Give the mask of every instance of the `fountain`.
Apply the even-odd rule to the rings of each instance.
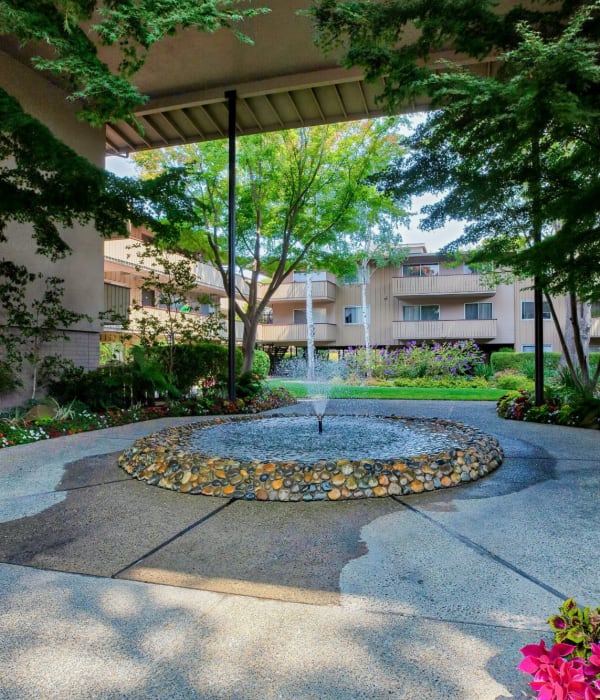
[[[446,488],[479,479],[498,467],[503,459],[502,450],[495,439],[474,428],[444,420],[388,416],[328,414],[325,431],[323,425],[328,399],[326,374],[321,371],[317,382],[311,383],[310,398],[304,404],[304,413],[282,413],[202,419],[195,423],[166,429],[138,440],[118,458],[120,466],[132,476],[153,485],[185,493],[260,501],[332,501],[385,496],[401,496]],[[319,438],[315,439],[315,415]]]

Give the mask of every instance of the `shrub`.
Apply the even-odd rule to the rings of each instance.
[[[488,388],[490,383],[483,377],[430,377],[408,378],[402,377],[393,380],[394,386],[401,387],[417,387],[450,388]]]
[[[0,361],[0,395],[3,394],[8,393],[18,386],[18,382],[10,365],[4,361]]]
[[[548,391],[542,406],[535,406],[530,392],[520,390],[503,395],[497,402],[497,412],[500,417],[508,419],[576,426],[587,428],[600,428],[600,399],[592,397],[581,397],[569,403],[563,403],[559,395]]]
[[[171,347],[165,346],[155,346],[151,351],[153,356],[157,357],[165,373],[168,371],[169,361],[173,360],[173,373],[170,378],[172,383],[182,394],[187,394],[195,384],[201,384],[206,387],[215,385],[222,386],[227,383],[229,358],[227,345],[208,342],[194,344],[178,344]],[[236,373],[242,365],[242,354],[240,349],[236,347]]]
[[[82,402],[92,411],[104,411],[110,408],[128,408],[137,404],[152,405],[156,394],[164,396],[179,396],[179,391],[167,380],[159,361],[154,357],[148,357],[140,346],[133,347],[128,362],[110,364],[88,372],[81,367],[68,368],[61,377],[50,385],[50,394],[60,403],[67,403],[74,400]]]
[[[270,360],[269,355],[265,352],[261,350],[255,349],[254,354],[253,362],[252,371],[260,377],[265,378],[269,375],[270,369]]]
[[[515,370],[522,374],[527,375],[527,371],[532,371],[534,358],[532,353],[522,352],[504,352],[493,352],[490,357],[490,363],[494,373],[509,369]],[[560,363],[562,357],[561,353],[551,352],[553,353],[544,353],[544,365],[546,373],[551,373],[556,371]]]
[[[259,395],[264,390],[265,386],[259,376],[253,372],[245,372],[238,377],[236,383],[236,397],[243,399],[251,399]]]
[[[474,374],[476,367],[484,363],[484,355],[473,341],[466,340],[452,343],[418,344],[414,341],[405,347],[394,350],[383,348],[375,348],[371,350],[369,366],[367,366],[366,352],[364,348],[350,349],[344,356],[349,375],[366,376],[370,373],[374,378],[391,379],[399,377],[416,378],[430,376],[458,376]]]
[[[522,389],[528,391],[532,391],[535,387],[534,382],[526,377],[526,376],[513,370],[505,370],[494,374],[493,383],[498,389],[513,390],[517,390]]]

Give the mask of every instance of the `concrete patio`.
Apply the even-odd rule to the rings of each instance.
[[[1,700],[118,698],[219,699],[336,699],[503,700],[528,694],[527,677],[516,670],[521,645],[551,638],[545,622],[566,596],[583,605],[600,605],[599,547],[600,543],[600,435],[594,431],[498,420],[492,403],[330,401],[329,412],[411,415],[460,420],[498,438],[506,454],[502,467],[483,480],[456,488],[410,496],[339,502],[262,503],[178,494],[134,481],[116,466],[116,456],[136,438],[185,419],[165,419],[0,450],[0,696]],[[286,411],[310,410],[306,403]]]

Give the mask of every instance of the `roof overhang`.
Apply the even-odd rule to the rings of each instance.
[[[133,81],[146,100],[136,112],[142,133],[123,121],[106,127],[106,155],[124,155],[137,151],[223,138],[228,134],[228,114],[226,92],[235,90],[237,97],[237,134],[241,135],[382,116],[384,111],[377,99],[383,88],[380,83],[366,83],[360,70],[347,70],[339,66],[339,53],[325,54],[314,45],[312,19],[298,12],[310,8],[311,0],[263,0],[270,12],[250,19],[236,27],[252,39],[253,44],[242,42],[229,31],[221,30],[213,34],[184,30],[152,46],[145,63]],[[30,53],[5,37],[0,37],[0,47],[24,63],[29,61]],[[115,70],[121,56],[114,47],[98,47],[99,57]],[[474,71],[489,71],[493,62],[491,58],[483,62],[470,62]],[[424,103],[405,105],[406,112],[426,109]],[[511,4],[513,0],[503,0],[502,5]],[[256,0],[255,5],[262,6],[261,0]]]

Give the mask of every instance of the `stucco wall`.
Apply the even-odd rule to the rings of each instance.
[[[70,329],[71,342],[60,341],[55,348],[48,348],[51,353],[58,353],[88,368],[98,366],[98,341],[100,325],[97,317],[103,306],[103,241],[92,225],[74,227],[64,231],[64,238],[73,250],[72,254],[63,260],[53,263],[36,253],[29,225],[9,225],[5,232],[9,241],[0,244],[0,256],[24,265],[31,271],[62,277],[65,281],[64,306],[75,311],[88,314],[95,319],[91,324],[84,321]],[[65,93],[45,81],[41,75],[0,52],[0,85],[19,101],[24,110],[41,121],[62,141],[97,165],[104,166],[104,134],[102,129],[94,129],[77,119],[72,105],[67,101]],[[19,395],[0,397],[0,405],[11,405],[19,400]],[[27,395],[26,387],[20,395]]]

